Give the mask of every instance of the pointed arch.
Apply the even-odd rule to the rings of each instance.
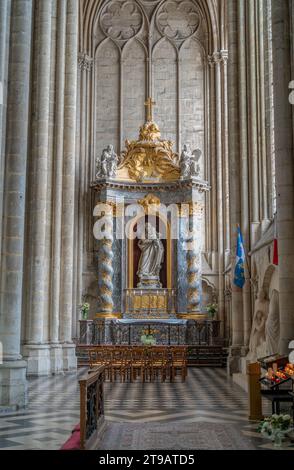
[[[163,136],[168,136],[168,138],[174,141],[178,142],[177,116],[178,96],[178,54],[176,49],[172,43],[166,38],[162,38],[153,50],[152,58],[153,70],[153,95],[157,104],[154,114],[154,118],[160,127]]]
[[[138,129],[143,123],[145,119],[145,110],[144,105],[146,94],[146,75],[147,60],[146,49],[138,39],[134,38],[125,45],[122,52],[122,138],[123,143],[127,139],[136,139],[138,136]]]
[[[97,47],[95,52],[94,63],[94,84],[93,84],[95,100],[94,119],[94,145],[96,157],[101,155],[102,150],[110,143],[114,145],[116,149],[119,147],[119,130],[120,126],[119,117],[119,108],[120,86],[119,76],[120,72],[120,51],[115,42],[108,38]]]

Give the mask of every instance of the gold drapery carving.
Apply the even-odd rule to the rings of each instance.
[[[126,140],[125,144],[126,148],[121,157],[121,161],[116,174],[116,179],[123,180],[134,180],[138,182],[157,181],[174,181],[180,178],[179,158],[178,154],[173,151],[173,142],[169,140],[160,140],[161,135],[158,125],[152,121],[148,121],[140,128],[139,139],[132,141]]]
[[[153,211],[157,212],[159,208],[161,203],[160,199],[156,196],[151,194],[147,194],[143,199],[138,200],[138,204],[142,206],[146,214]]]

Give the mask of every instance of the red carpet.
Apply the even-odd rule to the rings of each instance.
[[[68,440],[63,444],[60,450],[80,450],[80,424],[77,424],[74,429],[73,428],[72,434]]]

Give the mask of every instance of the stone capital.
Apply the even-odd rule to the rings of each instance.
[[[227,50],[221,50],[219,54],[220,55],[220,59],[221,63],[225,64],[226,66],[228,59],[229,55]]]
[[[217,64],[220,64],[222,59],[221,58],[221,53],[219,52],[214,52],[213,54],[209,55],[208,56],[208,62],[210,66],[213,66]]]
[[[91,71],[93,66],[93,59],[85,53],[80,53],[78,56],[78,64],[81,71]]]

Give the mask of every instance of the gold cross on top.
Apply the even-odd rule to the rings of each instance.
[[[147,109],[147,120],[148,122],[153,120],[153,106],[156,105],[156,102],[153,101],[151,97],[150,96],[144,104]]]

